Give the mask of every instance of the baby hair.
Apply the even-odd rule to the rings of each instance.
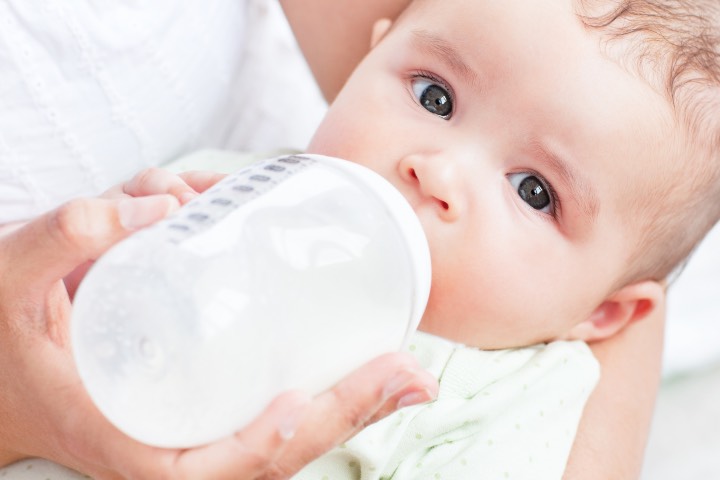
[[[639,218],[632,219],[633,223],[644,227],[631,267],[621,284],[643,279],[663,280],[682,263],[720,217],[720,3],[716,0],[622,0],[610,2],[598,0],[578,0],[578,14],[587,28],[598,32],[609,56],[640,76],[669,100],[674,114],[678,136],[673,154],[674,171],[664,179],[655,194],[636,207]]]

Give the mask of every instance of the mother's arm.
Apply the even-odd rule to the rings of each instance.
[[[640,474],[657,391],[659,386],[665,317],[665,305],[663,301],[647,318],[630,325],[613,337],[592,345],[592,349],[602,366],[601,380],[591,396],[585,409],[565,474],[564,479],[602,480],[611,479],[637,479]]]
[[[412,0],[279,0],[311,70],[326,99],[330,102],[334,99],[356,66],[369,50],[372,26],[375,21],[382,18],[395,19]]]

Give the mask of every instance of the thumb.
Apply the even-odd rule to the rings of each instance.
[[[93,198],[73,200],[50,212],[28,223],[21,228],[3,238],[0,253],[12,266],[5,279],[24,284],[31,282],[37,286],[48,286],[62,278],[84,262],[96,259],[113,245],[136,230],[161,219],[179,206],[177,199],[170,195],[156,195],[135,198],[109,199]]]

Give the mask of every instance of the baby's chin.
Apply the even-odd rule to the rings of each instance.
[[[533,336],[522,337],[516,333],[495,329],[490,325],[483,326],[469,321],[460,321],[462,317],[458,314],[449,313],[440,315],[435,315],[439,312],[434,311],[432,303],[428,303],[429,311],[423,316],[418,327],[418,331],[470,347],[486,350],[498,350],[525,347],[531,345],[547,343],[560,338],[544,339]],[[459,321],[452,321],[448,319],[455,319]],[[475,327],[467,327],[472,324]]]

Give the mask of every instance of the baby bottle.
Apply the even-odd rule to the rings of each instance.
[[[385,179],[370,170],[347,161],[316,155],[293,155],[261,161],[232,174],[170,216],[117,244],[94,264],[76,292],[71,328],[73,350],[81,380],[100,411],[118,428],[135,439],[153,446],[183,448],[204,444],[234,433],[259,414],[279,392],[299,388],[314,394],[328,388],[352,370],[380,354],[399,349],[418,324],[428,298],[430,282],[429,249],[420,224],[408,202]]]

